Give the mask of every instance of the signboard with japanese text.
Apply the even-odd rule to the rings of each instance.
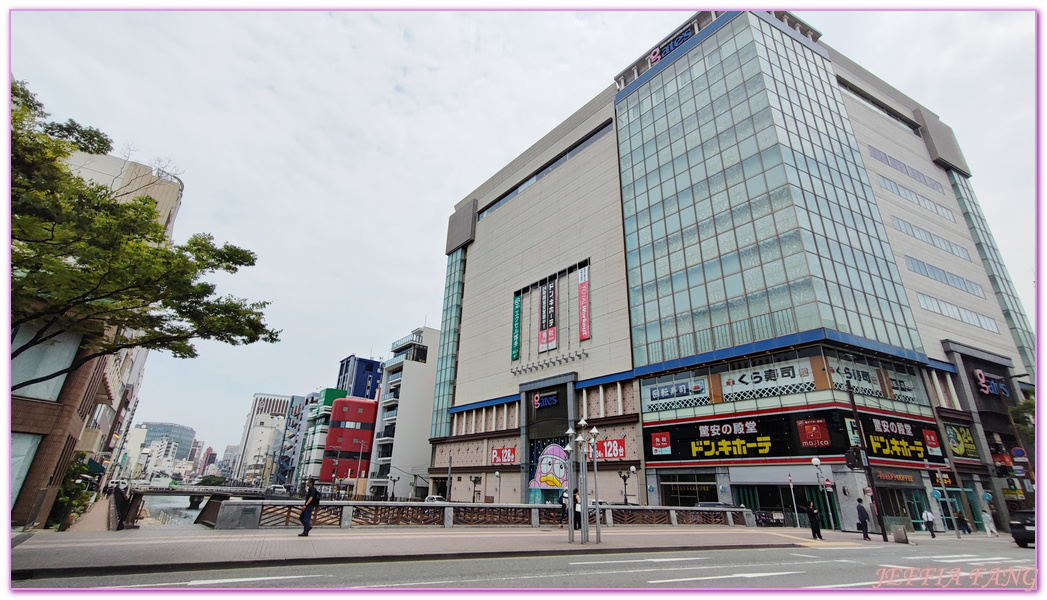
[[[520,352],[521,309],[522,303],[522,297],[519,295],[515,295],[513,301],[512,341],[511,360],[518,360]]]
[[[922,462],[925,458],[932,463],[943,463],[944,459],[936,424],[893,416],[860,415],[866,437],[866,447],[870,458],[878,457],[899,460],[909,460]]]
[[[492,448],[491,453],[491,465],[510,465],[516,463],[516,448],[512,447],[506,447],[502,448]]]
[[[666,383],[655,382],[641,386],[643,412],[654,412],[709,404],[710,400],[707,379],[703,377],[690,377],[686,374],[678,374],[673,381]]]
[[[827,409],[801,412],[739,416],[724,415],[681,424],[653,425],[645,428],[645,458],[652,462],[701,461],[745,461],[764,458],[809,457],[824,455],[843,455],[854,443],[852,436],[855,429],[850,411]],[[915,465],[922,465],[925,458],[933,464],[942,464],[944,460],[939,443],[936,454],[926,440],[939,438],[934,424],[901,417],[861,414],[867,456],[871,461],[877,458],[911,462]]]
[[[815,382],[810,360],[805,358],[796,360],[751,367],[744,370],[729,371],[719,374],[720,382],[724,401],[727,402],[815,391]]]
[[[547,289],[545,297],[546,307],[545,339],[546,343],[546,350],[550,351],[557,348],[556,305],[556,298],[557,280],[554,276],[546,285]]]
[[[624,438],[617,439],[599,440],[596,445],[597,460],[614,459],[623,459],[625,456],[625,442]],[[588,460],[592,460],[592,448],[590,444],[586,450],[586,456]]]
[[[916,376],[902,371],[889,368],[875,367],[860,363],[842,362],[833,357],[827,357],[828,369],[834,388],[838,390],[845,390],[849,381],[853,390],[857,394],[880,398],[889,398],[911,404],[917,403],[917,393]]]
[[[578,319],[579,341],[589,340],[591,336],[590,325],[589,298],[589,267],[587,265],[578,269]]]
[[[538,343],[538,353],[548,351],[548,332],[547,332],[549,317],[548,311],[549,305],[547,300],[548,294],[548,286],[545,284],[539,284],[539,320]]]

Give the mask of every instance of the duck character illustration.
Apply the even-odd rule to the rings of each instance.
[[[566,480],[567,472],[567,454],[561,446],[552,444],[545,448],[539,456],[534,478],[529,483],[529,487],[536,488],[563,488],[567,486]]]

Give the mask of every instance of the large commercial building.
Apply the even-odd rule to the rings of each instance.
[[[255,394],[244,425],[240,447],[240,453],[235,474],[236,479],[248,485],[263,486],[272,483],[272,475],[277,469],[278,459],[281,454],[281,447],[284,436],[284,429],[291,400],[290,396],[263,394]]]
[[[144,443],[147,447],[155,441],[166,438],[177,444],[177,449],[172,460],[184,460],[188,458],[195,439],[195,430],[190,427],[173,423],[159,422],[144,422],[135,426],[146,429]]]
[[[549,502],[567,485],[568,431],[597,426],[600,499],[683,506],[706,500],[743,504],[779,521],[790,521],[795,504],[817,503],[827,527],[854,524],[854,498],[869,496],[887,524],[918,528],[920,511],[929,507],[951,528],[959,511],[980,524],[980,509],[989,508],[1005,524],[1008,511],[1031,502],[1031,477],[1008,410],[1034,378],[1034,338],[970,184],[971,171],[951,130],[935,114],[822,43],[820,34],[789,13],[778,11],[700,11],[614,78],[609,87],[457,204],[447,227],[447,271],[431,435],[435,450],[430,472],[438,489],[461,501],[499,485],[502,500]],[[847,468],[844,456],[851,447],[863,447],[870,470]]]

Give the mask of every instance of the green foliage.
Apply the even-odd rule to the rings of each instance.
[[[1035,461],[1036,454],[1035,449],[1036,434],[1035,433],[1035,396],[1029,395],[1020,403],[1011,407],[1010,411],[1018,434],[1023,447],[1027,453],[1030,461]],[[1035,468],[1035,463],[1033,462],[1031,467]]]
[[[225,484],[226,478],[219,476],[209,475],[201,478],[201,479],[198,485],[203,486],[221,486]]]
[[[74,520],[86,511],[92,495],[88,490],[87,481],[81,476],[89,473],[85,453],[81,452],[77,454],[74,460],[67,469],[62,481],[58,494],[47,519],[46,527],[61,526],[65,520]]]
[[[216,245],[211,234],[195,234],[183,245],[173,245],[166,237],[153,200],[149,197],[119,198],[108,187],[91,184],[72,174],[63,162],[74,149],[100,153],[111,149],[111,140],[99,131],[70,121],[64,124],[45,123],[43,106],[21,81],[12,83],[11,310],[12,340],[16,329],[26,326],[37,332],[27,343],[12,349],[11,358],[65,333],[83,334],[85,350],[70,367],[12,386],[12,391],[72,371],[92,359],[135,346],[170,352],[180,358],[196,357],[194,339],[216,340],[233,345],[279,341],[279,333],[265,325],[263,310],[269,303],[216,295],[216,286],[203,278],[219,271],[231,274],[256,263],[253,252],[228,244]]]

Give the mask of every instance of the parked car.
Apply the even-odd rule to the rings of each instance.
[[[430,495],[425,498],[424,502],[429,503],[437,503],[448,502],[443,496],[437,495]]]
[[[1013,539],[1019,547],[1025,548],[1031,543],[1035,544],[1035,512],[1032,508],[1027,510],[1020,510],[1012,512],[1009,523]]]

